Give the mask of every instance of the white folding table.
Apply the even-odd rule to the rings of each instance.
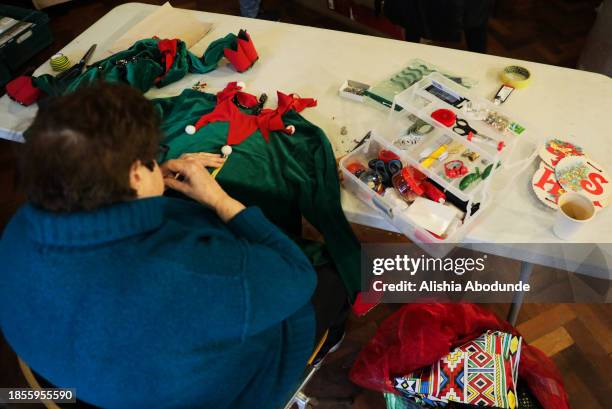
[[[533,77],[529,88],[515,91],[505,104],[506,108],[541,131],[536,137],[542,142],[551,137],[569,140],[581,146],[595,160],[612,172],[612,153],[612,79],[599,74],[446,48],[302,26],[196,11],[192,11],[196,18],[213,24],[213,29],[190,50],[200,56],[211,41],[244,27],[252,35],[261,58],[247,73],[239,74],[223,62],[217,70],[204,75],[189,75],[180,81],[163,88],[149,91],[147,97],[174,96],[200,80],[206,82],[211,92],[219,91],[229,81],[245,81],[248,92],[257,93],[266,92],[271,98],[270,105],[275,105],[275,91],[294,92],[303,97],[315,97],[319,107],[304,111],[303,115],[326,132],[337,156],[343,155],[372,128],[386,119],[386,112],[338,97],[338,88],[347,79],[374,84],[403,68],[410,59],[419,58],[458,74],[479,80],[473,91],[490,99],[500,86],[499,73],[507,65],[522,65],[529,69]],[[612,260],[612,209],[604,209],[574,240],[578,243],[589,243],[602,254],[593,270],[580,263],[580,254],[571,256],[579,259],[568,262],[566,254],[538,253],[531,244],[560,242],[550,230],[555,213],[539,203],[531,191],[529,182],[534,169],[529,169],[511,186],[507,195],[485,213],[464,240],[476,249],[522,261],[521,278],[528,278],[534,263],[555,267],[575,265],[579,273],[593,275],[610,279]],[[116,7],[65,47],[62,52],[76,62],[94,42],[99,44],[91,61],[107,57],[110,45],[131,26],[158,7],[134,2]],[[5,96],[0,99],[0,138],[18,140],[36,112],[36,107],[21,107]],[[349,221],[386,230],[395,230],[382,216],[343,190],[342,205]],[[515,321],[521,294],[511,313],[511,319]],[[49,65],[45,63],[35,73],[51,72]],[[346,127],[348,134],[341,135],[341,127]]]

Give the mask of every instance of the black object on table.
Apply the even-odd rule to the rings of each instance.
[[[0,5],[0,16],[4,17],[8,17],[18,20],[18,25],[21,26],[25,23],[30,25],[22,31],[16,31],[20,27],[15,27],[15,33],[18,33],[0,46],[0,86],[3,86],[20,73],[19,71],[29,59],[48,46],[52,43],[53,39],[48,15],[40,11],[5,5]],[[5,31],[9,32],[10,28]]]

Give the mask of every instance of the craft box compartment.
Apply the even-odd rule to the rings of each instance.
[[[367,92],[371,87],[367,84],[366,84],[352,80],[346,80],[341,86],[338,92],[341,97],[362,103],[365,101]]]
[[[457,243],[462,241],[470,229],[497,200],[503,200],[506,189],[533,160],[537,154],[537,142],[533,136],[533,128],[521,122],[521,132],[517,133],[504,129],[496,130],[483,121],[466,116],[465,111],[449,104],[425,90],[434,81],[451,88],[453,92],[476,103],[484,109],[496,112],[509,118],[513,117],[482,98],[470,94],[469,91],[438,74],[433,73],[404,92],[397,95],[387,121],[373,130],[369,141],[343,158],[339,164],[343,177],[344,187],[382,215],[402,233],[431,254],[441,255],[448,251]],[[409,166],[417,169],[457,199],[465,203],[465,210],[477,205],[479,210],[472,212],[464,212],[463,222],[443,236],[435,235],[418,224],[408,216],[406,206],[377,193],[348,170],[347,166],[357,162],[367,168],[369,160],[376,158],[382,149],[395,153],[400,159],[404,167]],[[431,113],[439,109],[449,109],[459,118],[465,118],[473,128],[494,140],[485,142],[475,138],[469,139],[432,118]],[[446,176],[444,164],[453,160],[461,160],[468,168],[468,174],[475,172],[477,167],[481,175],[489,166],[488,177],[479,179],[462,190],[460,186],[463,177],[451,178]],[[424,167],[421,153],[434,150],[441,139],[449,141],[446,155],[443,160],[434,160],[430,167]],[[424,124],[430,130],[418,140],[406,145],[397,144],[411,127]],[[467,151],[474,152],[478,156],[473,160],[461,155]],[[504,140],[504,149],[498,150],[499,143]],[[451,150],[453,146],[457,147],[456,151]],[[516,120],[510,122],[520,124]]]
[[[387,125],[392,124],[399,125],[408,117],[416,116],[425,120],[439,128],[445,128],[450,133],[463,139],[467,138],[454,132],[452,127],[447,127],[431,118],[431,113],[438,109],[447,109],[451,111],[459,118],[466,120],[471,128],[475,128],[479,135],[483,135],[496,142],[484,141],[477,136],[472,139],[471,146],[487,153],[489,158],[494,158],[499,167],[495,167],[493,182],[488,184],[489,193],[499,196],[507,193],[507,189],[520,173],[525,170],[537,155],[538,144],[542,137],[533,125],[517,117],[512,113],[465,88],[438,73],[434,72],[403,92],[398,94],[394,100],[394,106],[405,107],[407,109],[391,109],[389,113],[389,120]],[[426,90],[434,83],[438,84],[455,95],[466,100],[461,107],[456,107]],[[487,122],[487,112],[493,113],[493,118],[500,118],[501,124],[497,124],[498,128]],[[470,104],[478,109],[479,113],[470,112],[469,108]],[[499,141],[504,143],[503,149],[499,150]]]
[[[472,192],[471,197],[481,201],[480,209],[471,216],[466,218],[464,222],[450,234],[443,237],[437,236],[420,226],[408,217],[406,210],[406,205],[397,203],[377,193],[348,170],[347,166],[353,163],[360,163],[367,167],[368,160],[376,158],[381,149],[388,150],[398,155],[404,167],[413,165],[412,161],[408,158],[406,152],[396,149],[378,130],[373,130],[370,138],[366,143],[356,150],[343,157],[339,164],[343,177],[343,186],[363,202],[382,215],[402,233],[431,254],[441,256],[450,250],[456,243],[461,241],[467,233],[469,227],[479,216],[486,206],[484,197],[479,192]],[[447,247],[443,244],[453,244]]]
[[[6,5],[0,5],[0,16],[9,17],[18,20],[32,23],[32,25],[24,31],[14,37],[0,47],[0,86],[4,86],[8,82],[17,74],[19,69],[34,55],[51,44],[53,40],[48,18],[47,14],[39,11],[27,9]]]
[[[520,140],[534,140],[534,129],[530,124],[518,119],[499,105],[495,105],[491,102],[475,94],[468,89],[461,86],[436,72],[434,72],[403,92],[397,95],[393,104],[402,107],[407,107],[409,113],[417,113],[429,117],[432,112],[441,108],[450,110],[459,118],[466,120],[478,133],[473,139],[476,144],[494,154],[498,147],[497,143],[485,142],[479,137],[483,135],[496,142],[504,142],[505,147],[501,153],[502,157],[510,152]],[[463,102],[453,105],[437,92],[431,93],[430,88],[447,90],[449,98],[463,99]],[[389,113],[397,119],[398,114],[402,115],[401,110],[397,109]]]

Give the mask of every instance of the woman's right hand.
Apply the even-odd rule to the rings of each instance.
[[[196,155],[170,160],[161,165],[161,169],[166,187],[176,190],[200,203],[216,211],[220,218],[225,221],[229,221],[236,214],[244,208],[242,204],[229,196],[205,168],[210,165],[210,158]]]

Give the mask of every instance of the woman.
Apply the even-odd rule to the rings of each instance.
[[[29,202],[19,210],[7,227],[0,242],[0,325],[7,341],[30,367],[54,386],[75,388],[78,399],[104,408],[277,408],[292,392],[319,335],[333,320],[345,301],[345,295],[331,297],[315,296],[310,304],[317,281],[314,269],[299,248],[265,218],[258,208],[247,207],[224,192],[205,168],[219,167],[224,161],[217,154],[191,154],[158,166],[155,159],[160,137],[159,119],[152,105],[137,91],[125,85],[97,84],[57,99],[41,108],[26,135],[22,164],[24,188]],[[325,289],[342,292],[340,281],[327,274]],[[162,197],[165,188],[174,189],[193,200]]]

